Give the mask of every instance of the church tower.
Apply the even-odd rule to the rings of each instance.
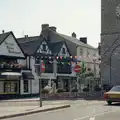
[[[120,66],[120,44],[119,46],[120,42],[120,0],[101,0],[101,78],[103,82],[111,84],[120,84],[120,75],[119,70],[120,72],[120,67],[117,66]]]

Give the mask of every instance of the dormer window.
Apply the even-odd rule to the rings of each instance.
[[[66,54],[65,49],[66,48],[62,48],[62,54]]]
[[[46,51],[46,44],[43,44],[43,51]]]
[[[87,51],[87,57],[91,56],[90,55],[90,53],[88,49]]]
[[[83,54],[83,50],[84,49],[80,48],[80,56],[84,55]]]

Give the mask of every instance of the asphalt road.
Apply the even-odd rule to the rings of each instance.
[[[120,104],[116,104],[111,106],[109,106],[104,102],[100,102],[99,104],[95,104],[83,105],[81,107],[80,103],[76,104],[72,104],[70,108],[59,110],[48,112],[34,114],[20,117],[17,117],[9,119],[10,120],[38,120],[42,119],[40,120],[119,120],[120,118]]]

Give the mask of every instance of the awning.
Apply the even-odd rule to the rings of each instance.
[[[22,76],[24,81],[25,79],[28,80],[32,79],[33,81],[34,77],[32,73],[33,72],[22,72]]]
[[[1,75],[12,76],[21,76],[21,73],[15,72],[4,72],[2,73],[1,74]]]

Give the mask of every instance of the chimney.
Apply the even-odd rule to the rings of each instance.
[[[76,38],[76,33],[74,31],[72,34],[72,37]]]
[[[25,38],[28,38],[28,35],[25,35]]]
[[[56,32],[56,28],[57,29],[55,26],[51,26],[50,28],[49,26],[49,29],[55,32]]]
[[[87,44],[87,37],[81,37],[80,40],[82,42],[86,44]]]
[[[49,29],[49,24],[42,24],[41,26],[42,32],[48,29]]]
[[[2,34],[3,33],[6,31],[2,30]]]

